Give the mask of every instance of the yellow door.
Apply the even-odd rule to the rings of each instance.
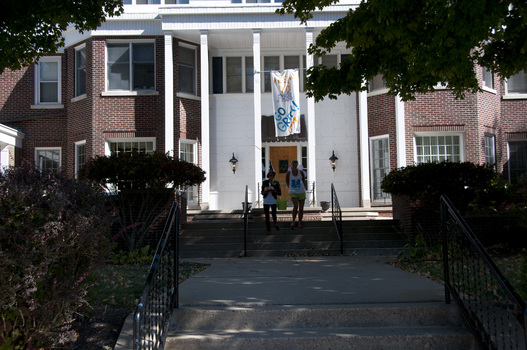
[[[289,196],[288,191],[286,185],[286,174],[290,165],[291,161],[297,158],[297,146],[291,146],[289,147],[270,147],[270,160],[276,173],[275,180],[280,182],[282,194],[281,198],[289,200]],[[265,170],[268,171],[268,165]]]

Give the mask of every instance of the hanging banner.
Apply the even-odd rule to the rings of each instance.
[[[271,79],[275,128],[276,137],[281,137],[293,134],[297,134],[301,133],[300,122],[299,93],[299,79],[298,70],[294,69],[289,69],[282,72],[276,71],[271,71]]]

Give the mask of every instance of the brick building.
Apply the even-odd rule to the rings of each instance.
[[[64,33],[66,45],[63,51],[43,58],[30,67],[0,74],[0,142],[2,166],[18,164],[23,161],[35,162],[39,167],[63,169],[73,177],[89,157],[115,152],[160,150],[197,164],[207,172],[207,179],[201,186],[187,189],[189,205],[213,209],[240,209],[248,185],[250,201],[256,202],[266,166],[271,161],[281,176],[291,159],[298,159],[308,174],[310,205],[330,199],[330,185],[334,183],[342,207],[356,207],[390,203],[390,198],[380,191],[380,181],[389,170],[416,162],[447,159],[479,163],[492,162],[514,182],[527,171],[527,80],[524,72],[504,82],[476,66],[483,91],[458,101],[448,90],[438,88],[436,92],[417,96],[415,101],[403,102],[397,97],[387,95],[380,75],[370,82],[369,90],[317,103],[304,94],[305,70],[315,64],[338,65],[350,52],[343,44],[324,57],[309,56],[307,49],[319,31],[360,3],[356,0],[345,0],[316,13],[305,27],[291,16],[275,15],[279,0],[126,0],[124,14],[116,18],[110,18],[98,29],[80,34],[72,28]],[[269,80],[269,71],[298,68],[300,77],[302,133],[292,137],[278,138],[273,135],[273,114]],[[229,161],[233,154],[238,161],[235,173]],[[339,158],[333,170],[329,158],[334,153]]]

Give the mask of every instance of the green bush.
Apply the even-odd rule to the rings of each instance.
[[[445,194],[462,213],[468,206],[478,195],[482,196],[482,191],[491,187],[491,184],[498,182],[500,176],[491,165],[478,165],[468,162],[433,162],[431,163],[422,163],[401,168],[392,171],[382,180],[382,190],[393,195],[405,197],[411,201],[415,207],[431,207],[439,210],[440,197]]]
[[[182,186],[192,186],[205,181],[205,172],[194,164],[178,160],[166,154],[160,152],[148,153],[127,153],[121,152],[106,156],[98,156],[88,161],[80,176],[82,176],[97,182],[109,192],[113,194],[110,201],[114,208],[120,238],[130,252],[134,252],[144,247],[147,242],[147,237],[152,227],[160,217],[164,215],[167,209],[174,200],[175,191]]]
[[[108,231],[112,221],[101,191],[87,182],[70,179],[60,174],[40,171],[26,164],[18,168],[9,169],[0,174],[0,323],[0,349],[48,348],[58,346],[72,332],[71,325],[79,309],[87,304],[85,298],[89,284],[87,278],[97,265],[103,261],[109,250]]]

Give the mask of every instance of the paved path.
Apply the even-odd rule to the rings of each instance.
[[[385,303],[444,302],[444,289],[443,285],[426,278],[406,272],[388,264],[394,257],[372,256],[329,256],[325,257],[228,258],[213,258],[185,259],[185,261],[211,264],[207,269],[191,277],[180,285],[180,307],[205,305],[226,306],[307,305],[331,305]],[[132,331],[132,314],[125,322],[119,339],[114,349],[118,350],[131,349]]]

